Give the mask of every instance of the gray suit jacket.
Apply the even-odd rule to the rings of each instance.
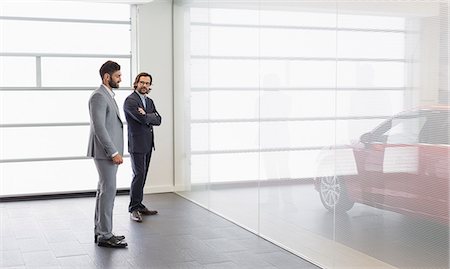
[[[99,159],[111,159],[112,154],[119,151],[119,154],[123,155],[124,146],[123,135],[123,124],[120,118],[119,110],[113,98],[109,93],[107,89],[102,85],[93,92],[89,100],[90,126],[90,132],[87,156]]]

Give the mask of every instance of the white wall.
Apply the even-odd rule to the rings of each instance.
[[[173,116],[173,92],[172,47],[172,6],[170,1],[155,1],[150,3],[137,6],[138,17],[137,22],[138,41],[137,46],[138,64],[138,68],[137,72],[147,72],[151,74],[153,78],[153,86],[149,96],[154,101],[158,111],[162,116],[162,125],[154,128],[156,149],[153,153],[146,185],[144,193],[167,192],[173,191],[174,172],[173,155],[173,140],[174,135]]]

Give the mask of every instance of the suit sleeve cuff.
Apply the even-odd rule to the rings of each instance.
[[[113,158],[120,153],[116,152],[112,154],[111,157]]]

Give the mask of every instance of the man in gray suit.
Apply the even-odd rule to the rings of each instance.
[[[95,243],[102,247],[123,248],[127,246],[124,236],[117,236],[112,233],[112,225],[114,201],[116,193],[116,177],[118,166],[123,163],[122,155],[124,146],[123,137],[123,124],[119,114],[119,110],[115,101],[113,89],[118,88],[121,81],[120,65],[112,61],[107,61],[100,67],[100,74],[102,81],[102,85],[93,92],[89,100],[90,126],[90,132],[88,150],[88,157],[93,157],[99,176],[96,198],[95,215]]]

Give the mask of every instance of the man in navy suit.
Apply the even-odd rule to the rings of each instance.
[[[142,203],[143,199],[143,191],[149,167],[151,156],[154,149],[154,141],[153,126],[159,126],[161,123],[161,117],[157,111],[152,99],[146,96],[150,90],[152,83],[152,78],[150,74],[144,72],[137,75],[133,85],[135,90],[127,97],[124,103],[124,110],[126,119],[128,126],[128,149],[131,159],[133,175],[130,191],[130,201],[129,206],[130,218],[137,222],[142,222],[142,215],[154,215],[158,213],[156,210],[150,210]]]

